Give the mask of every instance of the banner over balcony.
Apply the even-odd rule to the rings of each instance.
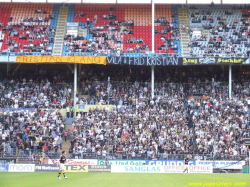
[[[16,63],[69,63],[76,64],[74,63],[81,64],[95,64],[106,65],[107,60],[105,59],[108,57],[92,56],[53,56],[17,56],[16,59]]]
[[[187,58],[163,56],[147,57],[125,57],[121,56],[123,57],[107,57],[107,64],[118,65],[128,65],[149,66],[172,66],[193,65],[239,65],[250,64],[250,62],[248,58],[226,58],[214,57],[198,58],[192,57],[194,58]]]
[[[203,58],[179,58],[179,64],[186,65],[238,65],[249,64],[249,59],[247,58],[233,58],[235,57],[229,58],[211,57],[207,57]]]
[[[107,57],[107,64],[122,65],[132,65],[149,66],[160,66],[177,65],[182,65],[182,64],[178,62],[178,57],[156,56],[158,57]]]

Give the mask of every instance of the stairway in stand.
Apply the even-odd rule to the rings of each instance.
[[[52,55],[55,56],[60,56],[62,55],[64,40],[66,26],[68,17],[69,7],[65,7],[60,7],[58,19],[57,24],[56,33],[55,38],[53,51]]]
[[[190,36],[187,31],[189,28],[188,10],[188,9],[189,8],[178,8],[179,22],[180,32],[181,48],[181,52],[183,57],[187,57],[190,56],[190,47],[189,49],[188,45],[190,41]],[[185,25],[186,29],[186,30],[184,33],[183,28],[183,24]]]
[[[63,138],[62,150],[60,150],[60,152],[64,151],[68,154],[70,146],[71,146],[71,143],[70,142],[73,136],[73,132],[71,130],[72,130],[71,126],[72,127],[73,118],[67,118],[66,122],[66,126],[65,130],[70,130],[71,133],[71,139],[67,139],[67,141],[65,141],[64,135]],[[68,159],[68,156],[67,157]]]

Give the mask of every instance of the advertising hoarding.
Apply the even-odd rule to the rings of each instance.
[[[107,164],[106,164],[106,160],[98,160],[98,165],[127,165],[137,166],[141,166],[146,165],[146,160],[109,160]]]
[[[97,162],[99,161],[96,159],[67,159],[65,163],[67,165],[98,165]],[[48,162],[48,164],[57,164],[59,160],[60,159],[49,159]]]
[[[35,170],[35,164],[10,164],[9,167],[9,172],[34,172]]]
[[[111,166],[110,165],[104,166],[106,165],[101,166],[97,166],[89,165],[88,168],[88,172],[111,172]]]

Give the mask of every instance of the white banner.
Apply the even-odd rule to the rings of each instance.
[[[111,165],[111,172],[115,172],[130,173],[183,173],[183,172],[186,167],[187,166],[154,166],[150,165],[140,166],[129,166],[115,165]],[[189,173],[213,173],[213,168],[210,164],[209,166],[188,166],[189,170]]]
[[[111,165],[111,172],[120,172],[127,173],[125,172],[132,173],[162,173],[163,171],[163,167],[161,166],[151,166],[147,165],[141,166],[132,166],[116,165]]]
[[[10,164],[9,167],[9,172],[34,172],[35,170],[35,164]]]
[[[213,173],[213,167],[210,165],[206,166],[188,166],[188,172],[191,173]],[[162,166],[163,168],[164,173],[183,173],[183,172],[187,166]]]
[[[242,166],[245,165],[245,161],[230,161],[226,160],[222,161],[216,160],[214,161],[196,161],[196,165],[202,165],[204,166],[211,165],[215,168],[222,169],[242,169]]]
[[[70,165],[97,165],[98,160],[96,159],[67,159],[65,163],[65,164]],[[48,164],[57,164],[59,160],[60,159],[49,159]]]

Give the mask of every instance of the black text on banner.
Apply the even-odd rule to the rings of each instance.
[[[178,63],[178,58],[176,57],[171,57],[159,56],[157,57],[107,57],[107,64],[122,65],[131,65],[148,66],[160,66],[177,65],[182,65]]]

